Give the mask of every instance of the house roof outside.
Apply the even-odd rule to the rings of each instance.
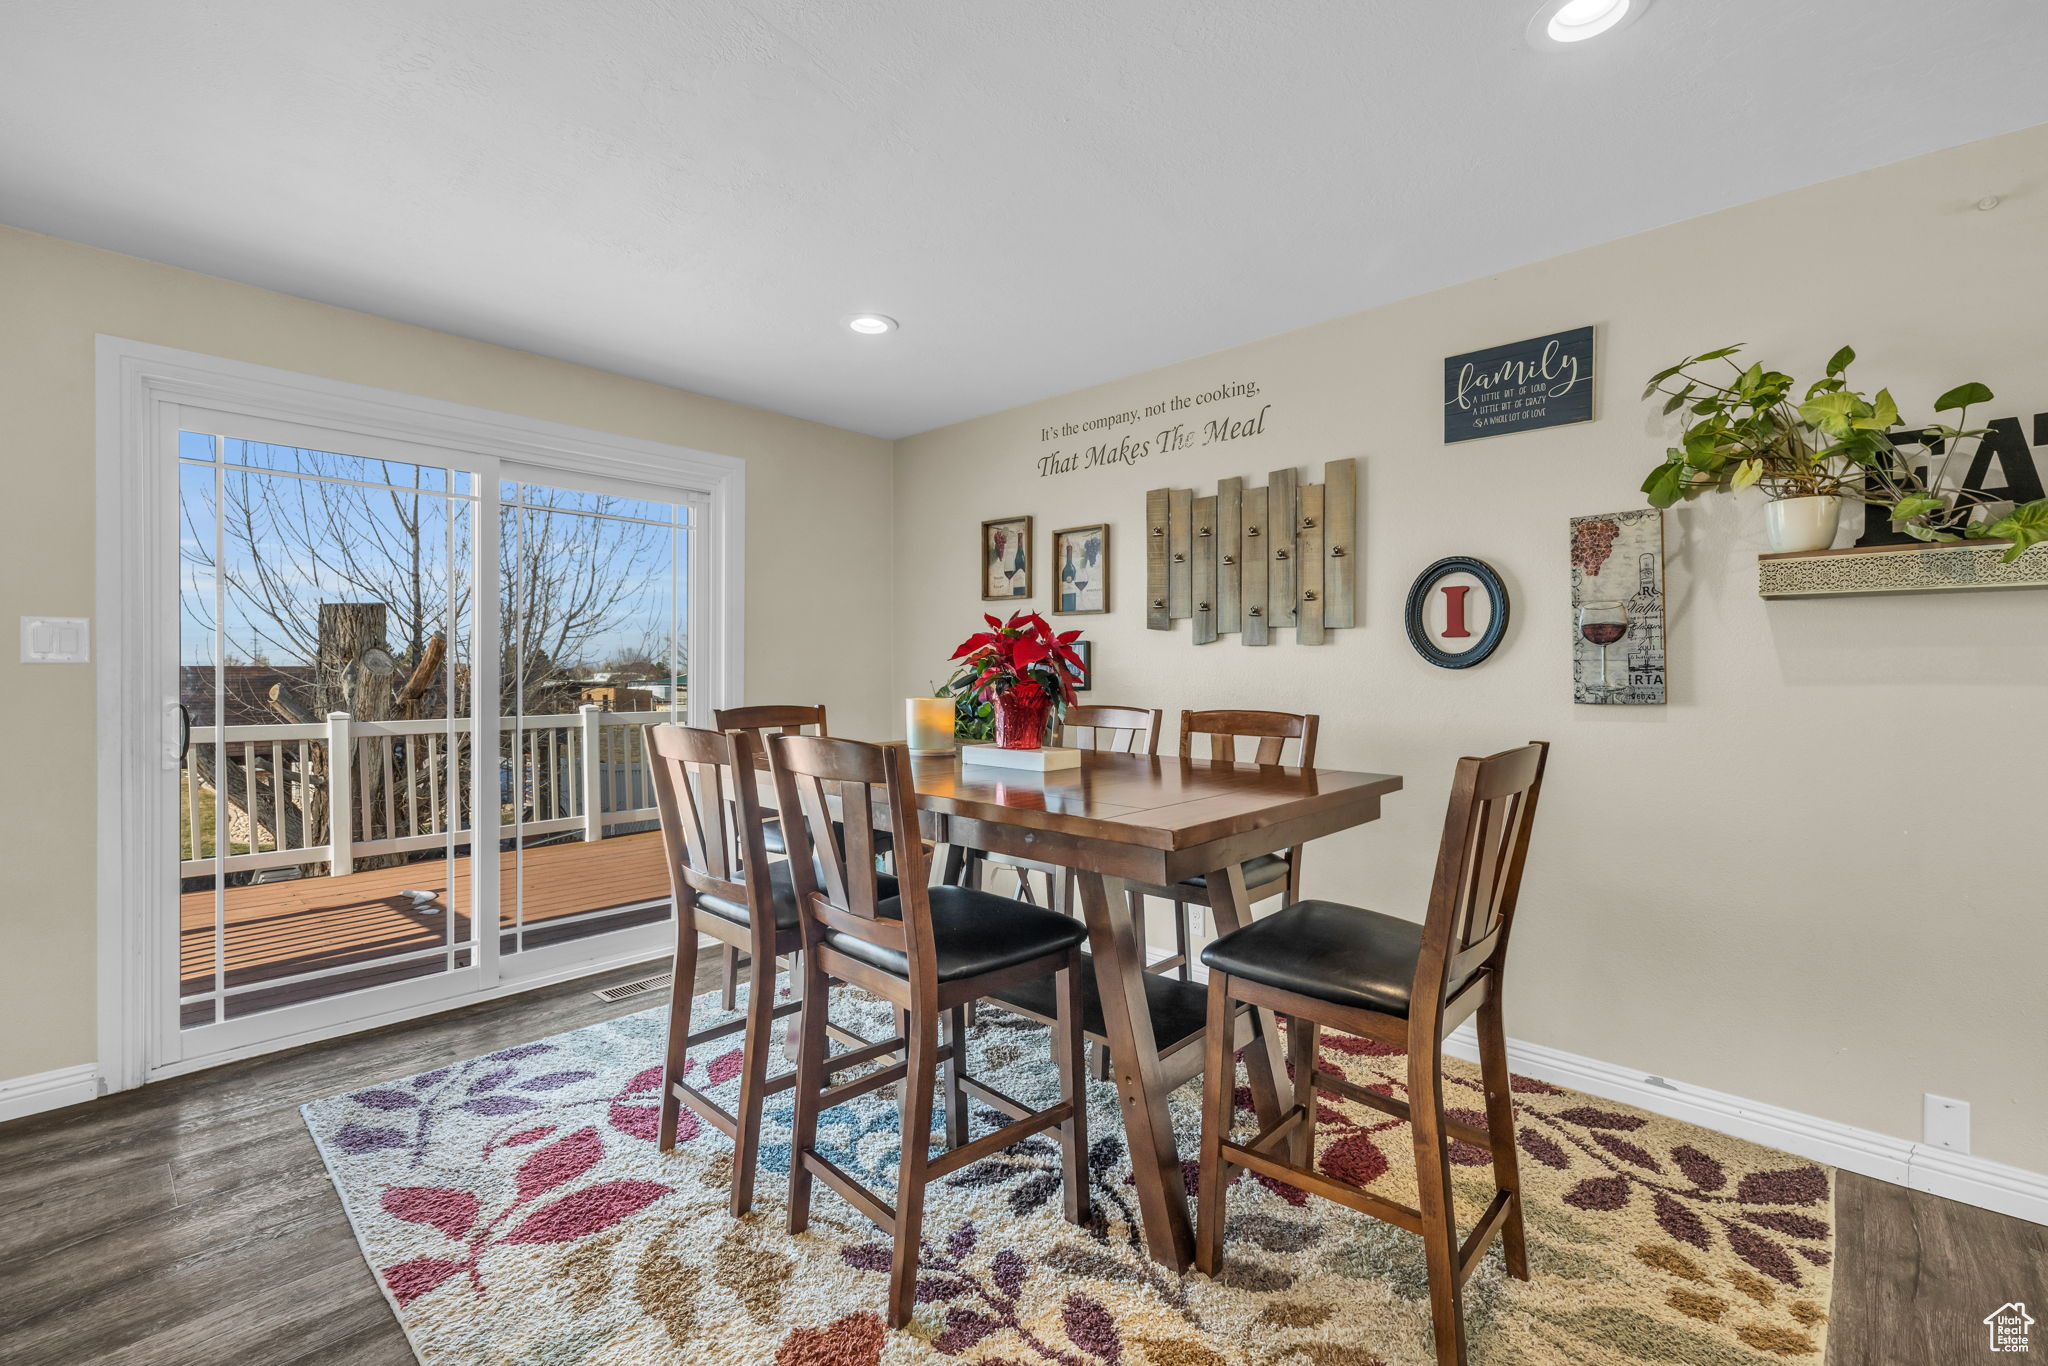
[[[310,665],[226,665],[219,670],[223,724],[230,726],[287,724],[289,718],[271,705],[269,694],[273,687],[282,687],[284,695],[309,714],[313,711],[314,671]],[[209,665],[186,665],[180,668],[180,699],[195,726],[215,725],[214,708],[215,666]]]

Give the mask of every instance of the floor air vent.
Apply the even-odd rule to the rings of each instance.
[[[594,994],[597,998],[608,1003],[613,1003],[655,993],[666,993],[670,987],[672,978],[670,973],[662,973],[598,990]]]

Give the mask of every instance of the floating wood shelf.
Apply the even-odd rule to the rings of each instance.
[[[1897,594],[1980,589],[2048,588],[2048,543],[2037,544],[2012,563],[2002,561],[2009,541],[1976,541],[1953,544],[1863,547],[1759,556],[1759,593],[1767,599]]]

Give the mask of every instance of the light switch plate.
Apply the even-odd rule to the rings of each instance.
[[[90,662],[90,620],[81,618],[26,617],[21,617],[21,662],[39,664]]]
[[[1963,1153],[1970,1152],[1970,1108],[1967,1102],[1925,1092],[1923,1096],[1923,1142],[1928,1146]]]

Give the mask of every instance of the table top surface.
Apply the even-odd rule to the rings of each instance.
[[[1079,838],[1173,850],[1188,848],[1313,812],[1374,805],[1380,797],[1404,786],[1400,775],[1084,751],[1080,766],[1045,772],[962,764],[957,755],[914,757],[912,762],[917,790],[925,809],[961,818],[1030,826]]]

